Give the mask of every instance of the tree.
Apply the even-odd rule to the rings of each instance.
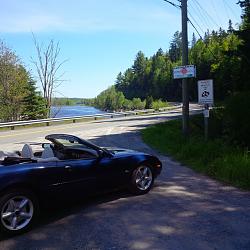
[[[63,73],[59,73],[62,66],[66,61],[59,62],[60,49],[59,44],[55,42],[51,39],[47,46],[44,47],[43,45],[38,43],[34,35],[33,34],[33,39],[36,50],[37,56],[37,60],[32,59],[33,64],[35,65],[39,80],[41,84],[43,91],[43,96],[46,101],[46,109],[48,110],[47,117],[50,117],[50,111],[52,103],[52,96],[55,89],[64,81],[62,78],[64,74]]]
[[[46,105],[45,99],[41,96],[40,92],[38,92],[36,86],[35,87],[35,82],[30,76],[29,81],[26,87],[27,92],[27,96],[25,98],[24,96],[23,102],[24,108],[22,112],[22,117],[27,120],[30,120],[41,119],[45,118],[47,114]]]
[[[115,86],[113,86],[100,93],[95,99],[94,105],[98,108],[102,109],[103,110],[109,110],[113,111],[114,110],[119,110],[123,108],[124,108],[124,106],[125,98],[123,93],[119,91],[116,91]]]
[[[195,34],[193,32],[192,38],[191,47],[192,49],[195,45],[197,41]]]
[[[232,20],[230,18],[228,26],[228,33],[233,33],[234,29],[233,28]]]
[[[142,51],[139,51],[137,54],[133,65],[132,68],[134,72],[138,77],[142,77],[143,76],[146,65],[146,60],[145,56]]]
[[[145,108],[148,109],[152,109],[153,105],[153,101],[154,101],[152,96],[147,96],[146,101],[146,103]]]
[[[241,26],[242,26],[243,29],[249,29],[250,27],[250,0],[244,0],[242,1],[240,0],[238,3],[242,9],[243,11],[242,17],[241,15],[243,21]]]
[[[2,42],[0,42],[0,120],[7,121],[12,121],[20,119],[21,111],[22,113],[23,104],[22,102],[27,93],[26,88],[28,81],[28,73],[24,67],[21,64],[20,60],[17,55]]]
[[[240,70],[241,82],[242,90],[249,90],[250,88],[250,77],[249,73],[250,61],[250,13],[250,0],[246,0],[244,1],[239,1],[239,3],[243,11],[242,17],[243,21],[240,27],[239,31],[235,32],[241,41],[241,43],[238,47],[238,54],[241,58],[241,72]]]
[[[178,62],[176,61],[180,60],[181,56],[181,47],[182,49],[181,43],[182,45],[181,38],[181,32],[177,31],[176,31],[174,35],[170,44],[169,55],[172,62]]]
[[[133,98],[132,101],[132,108],[135,109],[144,109],[146,104],[146,102],[145,101],[141,101],[141,99],[139,98]]]

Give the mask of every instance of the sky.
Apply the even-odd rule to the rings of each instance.
[[[60,73],[64,73],[63,79],[64,83],[56,89],[55,95],[59,97],[70,97],[91,98],[96,96],[102,91],[113,84],[119,72],[123,72],[132,65],[138,51],[142,51],[146,56],[150,57],[160,48],[168,50],[171,39],[175,31],[181,30],[181,14],[180,10],[162,0],[53,0],[0,0],[0,37],[21,59],[23,63],[33,76],[37,76],[31,58],[36,59],[36,52],[32,36],[32,31],[38,42],[45,46],[52,39],[60,44],[60,61],[68,60],[63,65]],[[207,29],[213,29],[217,30],[221,27],[227,30],[229,18],[236,27],[240,22],[241,8],[236,4],[237,0],[188,0],[189,17],[202,36]],[[189,40],[191,40],[194,30],[189,23]],[[175,4],[179,4],[179,0],[172,0]]]

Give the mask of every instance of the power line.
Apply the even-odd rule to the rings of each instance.
[[[195,19],[190,12],[189,10],[188,13],[196,24],[202,33],[206,33],[204,31],[199,24]]]
[[[203,26],[205,30],[207,26],[209,26],[205,20],[204,14],[203,16],[202,14],[199,9],[200,8],[195,8],[190,0],[189,5],[189,6],[192,11],[193,12],[194,12],[196,16],[199,20],[199,24]]]
[[[236,19],[238,19],[238,17],[235,12],[232,8],[227,2],[228,1],[223,0],[225,6],[229,7],[227,8],[229,9]],[[230,19],[230,18],[229,17],[229,19]]]
[[[190,19],[189,17],[188,20],[199,36],[202,41],[203,41],[203,38],[200,33],[196,27]],[[189,14],[190,14],[190,13],[189,12]]]
[[[219,29],[220,27],[217,23],[209,14],[201,5],[197,0],[193,0],[197,5],[206,15]]]
[[[197,28],[190,19],[191,18],[186,19],[188,20],[199,36],[202,41],[204,41],[204,40],[199,31]],[[181,6],[174,3],[168,0],[162,0],[164,1],[175,7],[175,8],[182,9],[182,7]],[[202,29],[198,23],[189,11],[188,12],[188,13],[192,18],[202,32],[204,33],[203,29]],[[208,16],[213,20],[211,17],[201,6],[196,0],[194,0],[201,9],[207,13]],[[216,60],[217,60],[217,58],[214,54],[210,49],[211,48],[207,47],[209,51]],[[181,0],[177,0],[177,1],[181,3]],[[215,21],[213,22],[217,25]]]
[[[198,13],[200,21],[200,22],[204,24],[204,27],[207,27],[213,25],[213,24],[209,18],[200,6],[195,2],[190,1],[190,3],[189,4],[192,9],[193,7],[193,10],[197,13]],[[193,4],[194,6],[191,5]]]
[[[215,5],[214,0],[212,0],[212,6],[217,18],[220,23],[222,23],[221,20],[220,16],[217,11],[216,7],[216,3]]]
[[[181,6],[176,4],[172,2],[167,0],[162,0],[164,1],[175,7],[179,9],[181,9]]]
[[[204,39],[203,38],[196,27],[190,19],[189,17],[188,20],[199,36],[202,41],[204,42]],[[211,54],[214,58],[214,59],[218,60],[218,59],[209,47],[208,45],[207,48]]]
[[[226,12],[227,17],[229,18],[227,19],[230,19],[228,10],[227,9],[225,1],[223,0],[224,7]]]

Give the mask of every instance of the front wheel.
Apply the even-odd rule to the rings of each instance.
[[[149,192],[153,185],[154,181],[154,176],[152,170],[149,166],[145,165],[140,165],[142,166],[137,167],[133,172],[130,184],[130,188],[131,192],[137,195],[145,194],[145,193]]]
[[[16,234],[21,233],[29,228],[33,222],[38,212],[38,203],[34,195],[28,191],[24,190],[14,190],[6,193],[0,199],[0,229],[8,234]]]

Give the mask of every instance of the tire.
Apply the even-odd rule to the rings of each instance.
[[[26,231],[31,227],[37,216],[39,212],[39,208],[37,199],[33,193],[27,190],[23,189],[14,189],[8,191],[1,195],[0,202],[0,230],[5,233],[9,235],[14,235],[22,233]]]
[[[140,165],[134,170],[132,174],[130,183],[129,188],[132,193],[136,195],[142,195],[148,193],[151,189],[154,183],[154,174],[151,167],[147,165]]]

